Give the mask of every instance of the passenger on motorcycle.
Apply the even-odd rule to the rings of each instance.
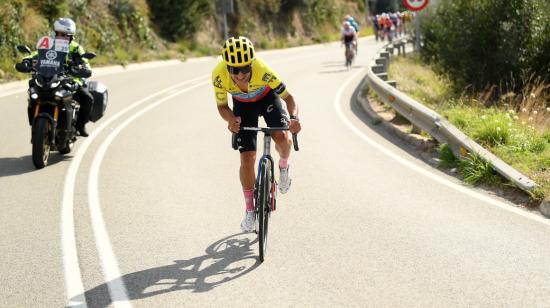
[[[359,30],[359,26],[356,20],[350,15],[346,15],[344,19],[344,21],[346,21],[350,23],[350,24],[354,29],[358,36]]]
[[[298,117],[298,107],[293,97],[277,74],[271,70],[263,60],[257,57],[252,43],[247,37],[230,37],[224,44],[221,52],[223,60],[218,63],[212,73],[212,81],[219,114],[228,124],[228,129],[232,132],[237,134],[237,144],[240,154],[240,179],[244,196],[246,208],[245,218],[241,224],[243,232],[253,231],[255,222],[254,205],[254,196],[256,149],[257,132],[240,130],[241,127],[257,127],[259,116],[262,116],[269,127],[277,127],[288,126],[291,133],[297,133],[302,129]],[[290,187],[291,181],[289,174],[289,157],[292,144],[292,140],[288,131],[272,132],[272,137],[276,144],[276,149],[280,156],[279,165],[280,172],[279,187],[281,193],[286,193]],[[228,104],[227,92],[231,94],[233,105],[231,110]],[[279,98],[283,99],[284,105]]]
[[[73,20],[66,18],[59,18],[54,23],[53,28],[56,39],[66,39],[70,41],[69,50],[65,64],[68,69],[69,74],[73,75],[73,81],[79,86],[73,95],[73,99],[79,103],[80,107],[76,125],[77,130],[80,136],[87,137],[88,133],[85,126],[89,120],[93,105],[93,97],[87,89],[83,79],[78,76],[85,76],[89,77],[91,74],[91,68],[87,60],[81,57],[85,52],[83,48],[73,39],[76,31],[76,25]],[[38,52],[34,51],[31,55],[24,58],[21,63],[30,68],[33,64],[33,59],[36,59]],[[35,106],[29,106],[29,114],[31,114]]]

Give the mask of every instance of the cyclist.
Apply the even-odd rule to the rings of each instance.
[[[376,41],[378,41],[380,39],[379,34],[380,24],[379,26],[378,17],[379,19],[378,15],[375,15],[370,17],[372,22],[374,32]]]
[[[348,21],[352,27],[353,27],[357,34],[358,32],[359,34],[359,26],[355,19],[350,15],[346,15],[344,18],[344,21]]]
[[[237,143],[240,154],[240,177],[246,208],[245,217],[241,224],[241,229],[245,232],[253,231],[255,222],[254,201],[255,168],[256,154],[256,142],[257,132],[240,130],[240,127],[258,127],[258,120],[261,115],[269,127],[275,127],[288,126],[291,133],[297,133],[302,129],[298,117],[298,106],[293,97],[277,74],[261,59],[256,56],[252,42],[246,37],[240,36],[227,39],[222,48],[222,60],[217,64],[212,73],[212,79],[218,111],[221,117],[228,122],[228,129],[232,132],[237,134]],[[276,144],[276,149],[280,155],[279,166],[280,173],[279,182],[279,189],[281,193],[285,193],[289,190],[291,183],[289,172],[289,158],[292,142],[288,131],[272,132],[272,137]],[[231,110],[228,104],[227,92],[231,94],[233,105]],[[285,102],[283,106],[279,97]]]
[[[392,42],[393,39],[392,32],[395,28],[388,14],[387,13],[383,13],[381,17],[381,23],[383,26],[383,35],[387,38],[389,42]]]
[[[87,59],[81,58],[85,51],[77,42],[73,40],[76,30],[76,24],[71,18],[59,18],[54,22],[53,29],[54,30],[56,39],[64,39],[69,40],[69,52],[66,60],[66,64],[69,69],[69,73],[73,72],[75,62],[83,64],[84,68],[77,68],[81,71],[83,70],[90,71],[87,73],[91,74],[91,69]],[[79,77],[73,77],[74,82],[80,86],[73,96],[74,99],[79,103],[80,107],[76,125],[76,128],[79,135],[84,137],[88,137],[88,133],[86,130],[85,125],[89,120],[93,105],[93,97],[85,87],[83,79]],[[22,62],[28,66],[32,66],[32,59],[37,56],[38,52],[34,51],[30,56],[24,58]],[[32,110],[34,110],[34,106],[28,106],[29,119],[31,118]]]
[[[348,50],[353,47],[354,49],[357,44],[357,37],[356,33],[354,29],[348,21],[344,21],[342,25],[341,40],[343,46],[344,44],[346,48],[345,51],[345,57],[347,60],[348,56]]]
[[[356,20],[350,15],[346,15],[344,19],[344,21],[350,22],[351,28],[352,26],[356,33],[356,37],[359,37],[359,26]],[[354,45],[355,49],[356,54],[358,51],[358,45],[357,43]]]

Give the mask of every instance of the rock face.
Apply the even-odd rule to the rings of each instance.
[[[545,198],[539,206],[539,209],[542,214],[547,217],[550,218],[550,199],[546,198]]]

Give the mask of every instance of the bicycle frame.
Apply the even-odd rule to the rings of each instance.
[[[275,210],[275,204],[276,198],[275,194],[277,185],[274,176],[274,161],[271,155],[270,151],[271,137],[271,133],[268,131],[264,131],[264,146],[263,153],[258,163],[258,171],[256,179],[255,197],[257,201],[258,199],[257,193],[258,189],[258,184],[260,179],[260,175],[263,174],[263,170],[269,161],[270,177],[270,183],[275,183],[275,191],[272,189],[271,204],[269,208],[269,214],[273,210]],[[256,209],[258,213],[258,202],[256,202]]]
[[[268,222],[271,212],[276,209],[276,198],[277,184],[274,177],[274,161],[271,155],[271,132],[276,131],[286,131],[289,127],[275,127],[271,128],[253,127],[243,127],[242,130],[259,131],[264,133],[264,138],[263,153],[258,163],[258,170],[256,178],[256,183],[254,191],[256,222],[256,230],[259,240],[259,256],[260,262],[264,262],[264,257],[267,247]],[[293,138],[294,150],[299,151],[296,134],[293,134]],[[232,143],[233,148],[237,150],[236,134],[233,134]]]

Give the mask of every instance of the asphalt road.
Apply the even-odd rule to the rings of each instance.
[[[350,72],[344,69],[343,49],[336,43],[261,53],[266,62],[280,74],[300,106],[303,130],[299,137],[301,150],[291,154],[292,191],[280,196],[270,227],[269,247],[264,264],[257,260],[257,243],[254,234],[241,234],[239,226],[245,210],[238,177],[239,154],[230,148],[230,135],[217,112],[209,76],[218,59],[214,57],[129,70],[105,71],[97,78],[109,87],[110,101],[105,118],[89,126],[92,136],[78,141],[74,152],[64,157],[54,152],[46,169],[35,170],[31,161],[30,129],[26,119],[26,97],[22,92],[0,97],[0,184],[1,224],[0,307],[111,307],[248,306],[443,307],[539,307],[550,306],[550,222],[485,193],[468,187],[419,161],[400,144],[366,123],[364,115],[350,98],[380,44],[371,38],[362,40],[356,61]]]

